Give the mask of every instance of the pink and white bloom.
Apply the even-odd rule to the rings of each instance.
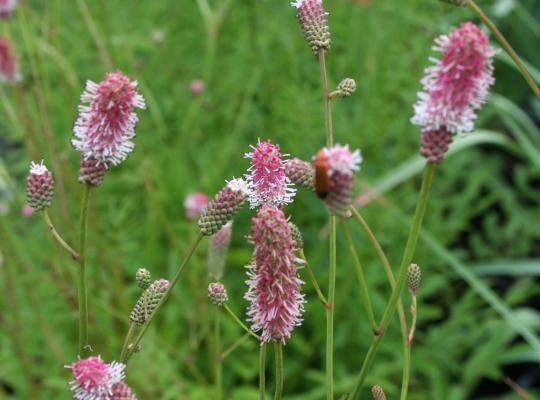
[[[414,115],[411,120],[413,124],[420,125],[423,131],[437,131],[442,128],[453,134],[458,134],[472,131],[477,117],[476,111],[486,102],[490,87],[494,84],[493,69],[493,60],[496,50],[489,46],[489,40],[487,36],[481,29],[471,22],[466,22],[449,35],[442,35],[435,40],[434,50],[442,54],[441,59],[431,59],[435,64],[425,70],[426,76],[422,79],[423,91],[418,93],[418,100],[414,107]]]
[[[351,152],[348,145],[343,146],[339,144],[337,144],[332,147],[323,149],[325,155],[328,162],[328,170],[329,176],[333,176],[335,173],[339,173],[350,176],[356,171],[358,171],[363,160],[359,149]]]
[[[257,214],[252,220],[252,238],[255,246],[253,263],[248,266],[248,290],[244,298],[250,302],[247,310],[248,320],[252,323],[251,328],[254,332],[261,331],[261,344],[272,341],[283,343],[290,338],[294,327],[301,325],[305,300],[299,289],[303,283],[297,276],[294,251],[295,245],[288,222],[282,210],[274,206],[265,204],[259,210]]]
[[[11,14],[15,8],[17,4],[17,0],[0,0],[0,18],[8,18]]]
[[[145,109],[145,100],[137,91],[137,82],[131,80],[120,72],[114,72],[107,75],[104,81],[98,84],[91,81],[87,81],[85,90],[81,96],[82,105],[79,106],[79,116],[74,127],[74,138],[71,143],[86,159],[93,158],[99,162],[108,165],[116,165],[125,160],[134,147],[132,140],[135,136],[135,127],[139,119],[134,112],[134,108]]]
[[[15,82],[20,80],[21,76],[19,68],[19,64],[13,50],[13,46],[11,42],[8,38],[4,37],[0,37],[0,82]]]
[[[251,146],[254,150],[244,156],[251,159],[251,165],[248,170],[249,174],[245,176],[249,184],[249,200],[251,208],[255,208],[263,204],[284,205],[292,202],[296,191],[293,187],[285,172],[285,168],[284,155],[281,154],[279,146],[273,144],[269,141],[258,142],[256,147]]]
[[[201,213],[205,210],[209,202],[209,197],[205,194],[201,192],[197,192],[189,195],[185,198],[184,205],[186,216],[189,220],[193,220],[199,217]]]
[[[70,388],[73,394],[75,400],[102,400],[111,399],[113,394],[113,388],[117,383],[122,382],[125,376],[125,365],[114,361],[108,364],[103,361],[100,356],[92,356],[85,359],[81,359],[65,367],[71,369],[74,379],[70,383]]]

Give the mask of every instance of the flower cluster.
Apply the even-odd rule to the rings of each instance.
[[[298,19],[304,35],[305,39],[314,52],[324,51],[329,49],[331,44],[331,37],[328,24],[328,14],[323,7],[322,0],[295,0],[290,4],[298,10]]]
[[[53,195],[54,181],[50,172],[44,164],[42,160],[39,164],[32,162],[31,161],[29,174],[27,178],[27,185],[26,189],[28,205],[35,211],[42,211],[50,207]]]
[[[279,208],[269,205],[263,205],[252,220],[252,236],[255,247],[253,263],[248,266],[248,291],[244,297],[250,302],[247,313],[253,331],[261,331],[261,343],[266,343],[272,341],[283,343],[290,337],[294,327],[301,324],[305,300],[300,291],[300,287],[303,282],[297,277],[294,252],[295,244],[292,238],[290,227],[283,213]]]
[[[104,81],[98,84],[91,81],[87,81],[85,90],[81,96],[81,102],[88,105],[79,105],[79,116],[74,127],[74,138],[71,143],[82,155],[86,159],[92,158],[108,166],[116,165],[125,160],[134,147],[132,140],[135,136],[135,126],[138,120],[133,108],[145,109],[145,103],[143,97],[137,93],[137,84],[118,71],[107,75]]]
[[[125,365],[114,361],[110,364],[103,361],[100,356],[92,356],[85,359],[81,359],[65,367],[71,369],[74,379],[69,383],[75,400],[102,400],[113,399],[113,387],[123,381],[125,374]]]

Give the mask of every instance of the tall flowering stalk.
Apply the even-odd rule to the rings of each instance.
[[[363,363],[358,379],[348,399],[357,399],[363,383],[393,314],[397,306],[415,250],[427,205],[434,172],[434,164],[443,161],[452,134],[468,132],[474,129],[474,122],[476,118],[476,111],[485,103],[489,89],[494,81],[493,77],[492,58],[496,52],[490,48],[486,35],[472,23],[464,23],[448,36],[442,36],[437,39],[435,49],[442,52],[442,59],[426,70],[426,75],[421,82],[425,90],[419,93],[419,100],[414,106],[415,114],[411,121],[422,126],[421,153],[428,159],[424,171],[421,189],[395,286],[378,328],[378,334],[374,338]],[[407,391],[404,387],[402,399],[406,399]],[[448,140],[441,139],[441,136],[450,138]]]
[[[79,180],[84,186],[81,207],[80,228],[78,284],[79,302],[79,351],[81,355],[91,350],[88,340],[88,300],[86,282],[86,238],[88,209],[90,198],[91,187],[99,185],[102,181],[107,169],[112,165],[116,165],[123,161],[134,148],[132,140],[135,136],[135,128],[138,118],[134,111],[135,108],[145,108],[144,98],[137,92],[137,83],[132,81],[120,72],[115,72],[107,75],[105,79],[99,84],[91,81],[87,81],[85,90],[81,96],[81,104],[79,108],[79,115],[73,128],[74,136],[72,143],[75,149],[81,153],[81,162],[79,172]]]
[[[261,345],[271,342],[276,342],[276,399],[280,398],[283,384],[283,356],[281,347],[291,336],[293,329],[301,324],[305,301],[300,289],[302,282],[297,276],[294,252],[295,245],[288,222],[282,210],[274,206],[265,204],[259,210],[257,214],[252,220],[252,238],[255,246],[254,253],[254,261],[248,268],[248,290],[245,297],[250,303],[247,311],[248,319],[252,324],[251,329],[256,332],[261,331]]]

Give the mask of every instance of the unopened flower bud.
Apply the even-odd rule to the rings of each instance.
[[[50,172],[42,161],[39,165],[31,161],[29,176],[27,178],[27,186],[26,190],[28,203],[34,211],[42,211],[49,207],[50,207],[53,195],[54,181]]]
[[[129,317],[132,322],[140,326],[144,324],[152,314],[159,303],[169,288],[169,282],[164,279],[160,279],[153,282],[139,299],[131,312]]]
[[[372,388],[373,400],[386,400],[386,396],[382,387],[378,385],[374,385]]]
[[[151,274],[147,269],[143,268],[139,268],[136,273],[136,278],[137,286],[142,289],[146,289],[150,286],[151,282]]]
[[[214,305],[221,306],[225,304],[228,300],[228,296],[225,288],[223,284],[218,282],[214,283],[210,283],[208,286],[208,296],[210,300]]]
[[[408,289],[412,296],[416,296],[419,290],[421,283],[421,268],[416,264],[410,264],[407,273],[407,283]]]
[[[94,187],[98,186],[102,183],[105,176],[108,171],[107,165],[103,162],[99,162],[94,158],[90,157],[86,159],[82,154],[80,158],[79,174],[78,179],[81,184],[86,184]]]
[[[356,83],[354,79],[350,78],[345,78],[340,82],[335,91],[333,91],[330,95],[331,98],[340,97],[348,97],[353,93],[356,91]]]
[[[323,7],[322,0],[297,0],[292,3],[292,6],[297,8],[298,12],[298,19],[304,35],[304,37],[316,55],[321,50],[325,51],[329,49],[331,44],[331,37],[328,24],[328,14]]]
[[[295,250],[303,250],[304,246],[303,236],[300,230],[297,225],[290,221],[288,223],[290,228],[291,234],[292,240],[293,238]]]
[[[210,202],[200,217],[198,224],[202,234],[206,236],[211,236],[221,229],[225,224],[231,220],[234,215],[241,207],[245,202],[247,198],[249,190],[248,185],[243,179],[233,179],[219,192],[216,195]]]
[[[296,158],[288,160],[285,164],[285,173],[292,183],[301,186],[314,190],[314,178],[315,172],[312,164],[306,161]]]
[[[109,398],[112,400],[137,400],[137,398],[128,385],[123,382],[118,382],[113,386],[112,391],[112,396]]]
[[[441,163],[443,160],[453,139],[453,136],[446,128],[442,127],[437,130],[424,131],[420,133],[420,152],[422,156],[426,158],[429,163]]]

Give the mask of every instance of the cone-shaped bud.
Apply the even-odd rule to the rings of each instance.
[[[219,231],[225,224],[231,220],[234,215],[241,207],[245,202],[249,193],[248,184],[242,179],[233,179],[211,200],[199,219],[198,224],[202,234],[208,236],[212,235]]]
[[[139,299],[131,312],[129,317],[132,322],[138,325],[144,325],[155,309],[165,294],[169,287],[169,283],[166,279],[161,279],[153,282],[144,292]]]
[[[106,164],[102,162],[98,162],[96,159],[91,157],[87,159],[81,154],[80,161],[79,170],[79,174],[78,179],[81,184],[86,184],[94,187],[98,186],[102,183],[105,176],[108,171],[108,168]]]
[[[125,373],[125,365],[114,361],[110,364],[106,363],[98,356],[92,356],[85,359],[81,359],[65,367],[71,369],[74,378],[70,383],[70,388],[73,394],[74,400],[87,400],[110,399],[112,393],[113,387],[124,379]]]
[[[376,385],[372,387],[373,400],[386,400],[386,396],[381,386],[377,385]]]
[[[315,161],[316,174],[315,185],[317,192],[320,192],[329,210],[334,214],[341,217],[350,217],[350,213],[349,208],[352,203],[353,173],[359,169],[362,158],[358,149],[352,153],[348,147],[337,144],[329,149],[326,148],[319,152]],[[320,186],[324,186],[324,191],[317,189],[320,181]]]
[[[328,24],[328,14],[323,7],[322,0],[296,0],[290,4],[298,9],[297,10],[298,19],[304,35],[304,37],[316,55],[321,50],[325,51],[329,49],[331,44],[331,37]]]
[[[54,182],[52,176],[52,175],[43,162],[37,164],[31,161],[29,174],[27,178],[27,186],[26,190],[27,196],[27,201],[34,211],[42,211],[49,207],[50,207],[53,195]]]
[[[210,278],[214,280],[220,280],[223,275],[226,263],[227,256],[232,236],[232,221],[227,222],[220,230],[210,237],[208,248],[208,273]]]
[[[330,95],[332,98],[337,97],[348,97],[353,93],[356,91],[356,83],[354,79],[350,78],[345,78],[340,82],[335,91],[333,91]]]
[[[143,268],[139,268],[136,272],[136,278],[137,286],[142,289],[146,289],[150,286],[151,282],[151,274],[147,269]]]
[[[466,0],[440,0],[443,2],[459,6],[465,6],[466,4]]]
[[[408,289],[412,296],[416,296],[420,288],[421,282],[421,268],[416,264],[410,264],[407,273],[407,285]]]
[[[221,306],[225,304],[228,300],[227,292],[223,284],[217,282],[208,284],[208,296],[210,300],[214,305]]]
[[[303,235],[297,225],[290,221],[288,221],[291,233],[291,236],[294,242],[294,249],[297,250],[302,250],[304,247]]]
[[[137,400],[137,398],[128,385],[123,382],[119,382],[113,386],[112,391],[112,395],[110,399],[113,400]]]
[[[442,162],[453,139],[453,135],[448,130],[442,127],[438,130],[424,131],[420,133],[420,153],[431,163],[438,163]]]
[[[296,158],[294,158],[287,161],[285,165],[285,173],[291,182],[297,185],[305,187],[314,190],[314,180],[315,172],[312,164],[306,161]]]

